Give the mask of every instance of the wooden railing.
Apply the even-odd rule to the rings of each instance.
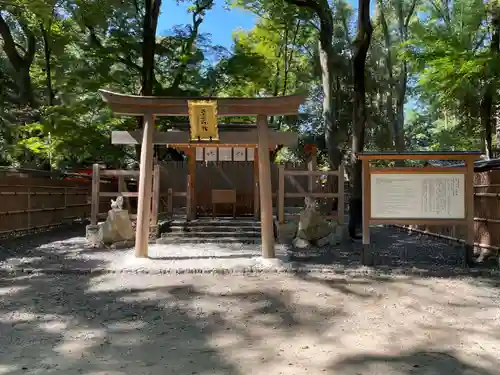
[[[278,219],[279,223],[285,222],[285,198],[302,198],[309,197],[319,199],[337,199],[337,207],[335,215],[326,214],[326,219],[338,220],[340,224],[344,223],[345,212],[344,175],[344,169],[341,165],[337,171],[300,170],[286,170],[285,166],[279,165],[278,180]],[[336,191],[317,191],[321,184],[317,182],[317,178],[321,176],[333,176],[337,180],[333,183],[328,183],[324,185],[325,190],[330,190],[333,186]],[[308,187],[307,192],[295,178],[297,176],[308,176]],[[292,186],[296,188],[297,192],[289,192],[285,191],[285,178],[288,178]],[[288,217],[297,215],[286,215]]]
[[[130,208],[130,203],[127,198],[138,198],[138,192],[128,192],[126,188],[125,177],[132,177],[139,178],[139,170],[100,170],[99,165],[95,163],[93,167],[92,180],[91,207],[91,224],[96,225],[99,219],[107,217],[107,212],[110,206],[108,205],[106,212],[100,213],[101,197],[106,197],[111,198],[121,196],[125,197],[125,208]],[[160,179],[159,166],[155,164],[153,172],[152,198],[151,201],[151,221],[152,225],[156,225],[158,218],[160,202]],[[104,192],[100,191],[101,181],[101,177],[118,177],[118,191],[114,192]],[[136,219],[136,214],[130,214],[130,219]]]

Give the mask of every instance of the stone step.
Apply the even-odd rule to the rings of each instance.
[[[216,244],[243,244],[250,243],[248,244],[260,243],[261,241],[260,237],[241,237],[237,238],[225,237],[193,237],[171,236],[163,237],[156,240],[156,244],[194,244],[192,245],[209,243]]]
[[[241,231],[234,231],[230,232],[218,231],[205,231],[201,232],[196,230],[189,230],[187,231],[178,231],[166,232],[162,233],[161,237],[169,237],[173,236],[186,237],[200,238],[209,237],[214,238],[227,237],[231,238],[260,237],[261,235],[260,231],[247,231],[249,230]]]
[[[170,226],[180,226],[197,227],[201,226],[208,227],[216,227],[220,226],[231,227],[245,227],[260,228],[260,221],[249,219],[198,219],[187,222],[182,220],[175,220],[170,223]]]
[[[240,227],[222,225],[218,226],[204,226],[200,225],[196,226],[182,226],[176,225],[165,229],[164,233],[170,233],[168,232],[177,233],[181,232],[190,233],[195,233],[202,234],[215,232],[220,233],[236,233],[243,232],[256,233],[260,233],[260,227],[250,226],[238,226]]]

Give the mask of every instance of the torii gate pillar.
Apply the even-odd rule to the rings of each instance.
[[[145,258],[148,256],[148,246],[150,223],[152,182],[153,155],[154,151],[153,146],[153,136],[155,125],[155,118],[150,112],[144,115],[144,123],[143,137],[141,147],[139,184],[138,189],[138,202],[136,228],[135,251],[136,257]]]
[[[268,118],[264,115],[257,115],[258,147],[258,160],[260,203],[261,229],[262,251],[263,258],[275,258],[275,253],[274,226],[273,219],[272,193],[269,148],[268,131]]]

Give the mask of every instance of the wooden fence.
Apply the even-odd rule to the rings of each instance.
[[[126,209],[135,217],[137,202],[137,171],[125,170],[102,170],[94,165],[94,177],[91,183],[91,176],[75,175],[71,179],[67,175],[35,171],[16,172],[10,173],[0,171],[0,196],[2,200],[0,207],[0,234],[5,234],[60,225],[76,219],[91,219],[92,223],[105,218],[110,206],[110,200],[120,195],[124,196]],[[235,189],[237,193],[237,215],[254,215],[258,207],[254,207],[255,193],[258,189],[255,179],[256,173],[253,162],[232,162],[210,163],[197,162],[195,190],[198,215],[210,215],[212,208],[210,194],[211,189]],[[160,175],[153,183],[153,198],[152,202],[153,220],[159,215],[178,212],[185,213],[189,205],[188,173],[187,162],[170,162],[157,165],[155,175]],[[286,178],[284,182],[284,191],[288,192],[286,199],[286,207],[304,207],[304,195],[300,191],[308,191],[313,178],[306,172],[307,164],[288,164],[284,167],[288,171],[299,171],[292,180]],[[279,166],[273,164],[271,170],[273,197],[273,206],[277,211],[279,191]],[[315,186],[314,193],[335,193],[333,179],[323,177],[323,181]],[[316,176],[324,173],[314,172]],[[299,191],[293,193],[299,185]]]
[[[56,175],[40,176],[29,173],[0,173],[0,234],[5,234],[60,225],[78,218],[91,218],[92,183],[75,180],[67,181]],[[476,244],[489,248],[500,248],[500,170],[475,173],[475,202]],[[212,188],[225,188],[230,181],[238,190],[238,199],[243,198],[242,205],[251,207],[253,203],[253,170],[252,163],[242,162],[249,165],[228,165],[239,162],[224,162],[217,165],[198,166],[206,173],[198,175],[196,181],[197,191],[207,191]],[[160,167],[159,207],[158,212],[166,212],[169,207],[186,207],[187,167],[184,163],[167,163]],[[117,197],[119,192],[124,192],[124,176],[118,176],[119,180],[118,186],[102,179],[99,183],[100,199],[98,212],[101,217],[109,210],[110,196]],[[463,240],[466,232],[460,227],[443,227],[433,226],[423,227],[413,226],[412,229],[422,231],[452,240]],[[295,178],[303,190],[307,193],[309,188],[309,178],[305,165],[286,165],[285,170],[303,170]],[[279,203],[279,166],[272,165],[272,184],[275,208]],[[303,197],[308,194],[302,194],[299,198],[288,195],[284,206],[302,207],[304,203]],[[288,179],[284,179],[285,193],[298,189]],[[324,187],[324,191],[335,194],[333,187]],[[101,176],[113,174],[109,171],[100,171]],[[125,195],[133,197],[136,191],[132,191]],[[131,213],[136,203],[130,202]],[[222,176],[218,169],[222,169],[227,178]],[[334,183],[328,179],[327,185]]]
[[[33,175],[33,173],[19,173],[1,173],[0,178],[0,234],[4,235],[16,232],[21,232],[52,227],[67,223],[77,219],[87,218],[90,213],[90,203],[88,199],[91,189],[90,183],[76,180],[64,180],[64,177],[51,174],[41,175]]]

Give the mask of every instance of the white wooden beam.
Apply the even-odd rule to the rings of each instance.
[[[219,133],[220,142],[216,143],[190,143],[189,132],[180,131],[162,132],[155,132],[152,137],[152,143],[161,145],[174,144],[196,145],[200,147],[213,147],[218,145],[229,145],[233,146],[242,145],[257,145],[259,141],[258,130],[250,130],[245,132],[237,131],[232,132],[228,131]],[[293,146],[298,145],[298,134],[291,132],[281,132],[266,129],[268,142],[269,147],[274,147],[278,145]],[[142,131],[112,131],[112,144],[120,144],[131,145],[140,144],[143,137]]]

